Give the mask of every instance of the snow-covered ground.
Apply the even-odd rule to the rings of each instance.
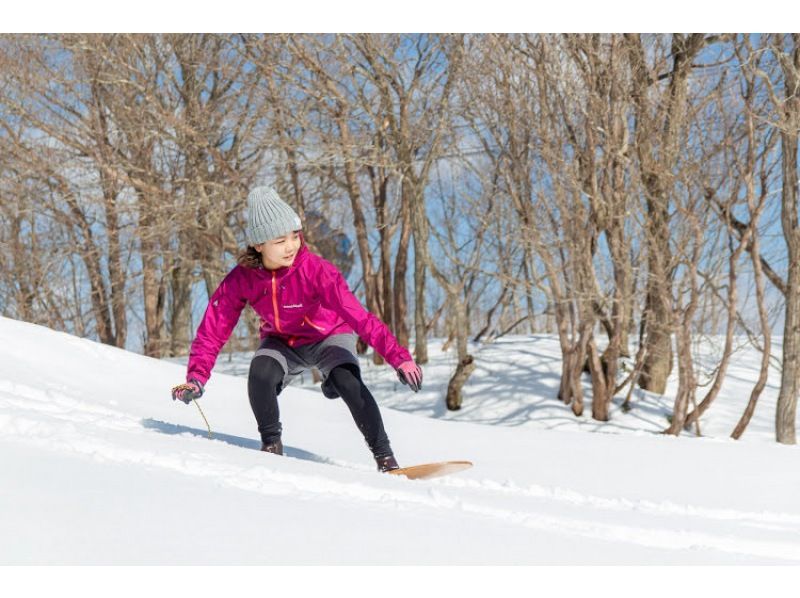
[[[662,436],[670,400],[637,393],[627,414],[615,406],[610,423],[598,424],[588,414],[579,420],[554,398],[560,372],[557,342],[548,336],[516,337],[473,348],[479,367],[466,389],[463,410],[448,414],[441,403],[453,356],[432,341],[423,391],[416,395],[397,382],[393,370],[363,361],[364,377],[379,402],[397,458],[403,465],[448,459],[471,459],[475,468],[446,478],[418,482],[379,474],[342,400],[326,400],[308,377],[285,390],[280,399],[287,457],[262,454],[246,393],[247,355],[221,356],[201,404],[214,434],[210,440],[198,408],[170,400],[169,389],[184,378],[183,364],[152,359],[17,321],[0,319],[0,564],[800,564],[800,448],[775,444],[773,435],[776,371],[742,442],[728,439],[756,378],[759,355],[743,350],[737,356],[719,399],[702,423],[703,438]]]

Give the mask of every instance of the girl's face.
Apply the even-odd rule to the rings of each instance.
[[[273,270],[283,267],[291,266],[301,246],[301,240],[299,231],[295,231],[282,237],[276,238],[254,246],[254,247],[261,255],[263,264],[266,269]]]

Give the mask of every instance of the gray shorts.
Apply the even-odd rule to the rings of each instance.
[[[322,390],[324,395],[329,398],[336,398],[340,396],[329,382],[329,373],[334,367],[344,364],[353,364],[360,368],[356,350],[358,336],[354,333],[332,335],[320,342],[300,346],[290,347],[282,340],[272,337],[265,338],[261,343],[253,358],[260,356],[268,356],[278,360],[284,371],[284,378],[278,393],[289,384],[291,380],[306,370],[313,367],[317,368],[323,376]]]

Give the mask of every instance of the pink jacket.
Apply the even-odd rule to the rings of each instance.
[[[237,266],[228,273],[212,296],[191,347],[187,376],[206,384],[219,353],[233,331],[245,306],[249,303],[261,318],[260,336],[263,340],[268,336],[283,339],[290,347],[319,342],[330,335],[355,332],[372,347],[394,368],[412,359],[408,350],[401,346],[384,323],[365,309],[350,290],[343,276],[333,264],[308,250],[307,246],[303,243],[292,265],[274,271]]]

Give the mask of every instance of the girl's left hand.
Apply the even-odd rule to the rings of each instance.
[[[421,388],[422,380],[422,370],[413,360],[402,363],[397,369],[398,377],[401,382],[408,385],[414,392],[418,392]]]
[[[200,398],[203,394],[203,385],[198,381],[194,379],[190,379],[187,383],[181,384],[172,388],[172,400],[180,400],[188,405],[193,400]]]

